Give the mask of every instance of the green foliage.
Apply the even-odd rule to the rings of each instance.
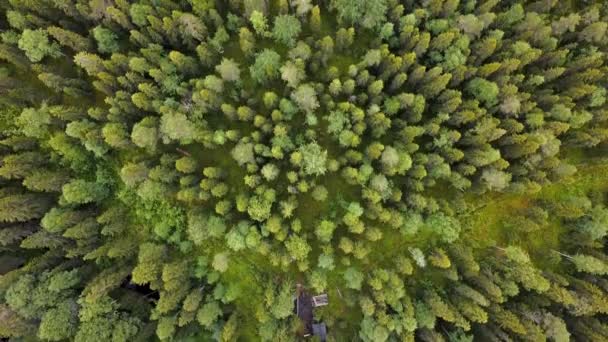
[[[138,265],[133,269],[132,276],[133,281],[138,284],[145,284],[157,280],[160,272],[158,266],[162,260],[166,251],[162,245],[158,245],[151,243],[146,243],[141,245],[140,245],[138,257]]]
[[[273,190],[266,190],[264,194],[255,196],[252,196],[249,200],[247,211],[252,219],[262,222],[266,220],[270,217],[272,205],[275,199],[275,195]]]
[[[92,30],[93,36],[96,42],[97,42],[98,50],[103,53],[111,53],[115,52],[119,50],[118,38],[116,34],[112,31],[102,26],[97,26]]]
[[[161,117],[160,128],[160,132],[163,137],[163,140],[167,143],[172,140],[177,140],[186,144],[191,142],[195,137],[195,130],[192,124],[184,114],[178,113],[174,113],[172,114],[166,114]]]
[[[308,84],[299,86],[292,94],[291,97],[294,101],[303,111],[307,113],[311,113],[319,107],[319,105],[315,91],[313,87]]]
[[[497,101],[499,90],[498,85],[482,78],[475,78],[468,83],[467,89],[471,94],[473,96],[480,101],[490,106],[494,105]]]
[[[279,72],[281,56],[273,50],[265,49],[256,55],[254,64],[249,68],[250,74],[255,81],[259,83],[264,83],[274,79],[279,76]]]
[[[425,221],[425,225],[431,230],[437,233],[441,240],[447,243],[455,242],[458,239],[461,228],[460,222],[455,218],[447,216],[444,213],[440,212],[430,215]]]
[[[59,341],[70,338],[75,334],[77,325],[76,308],[74,303],[65,302],[59,305],[55,308],[49,310],[42,316],[39,329],[38,335],[41,339],[53,341]]]
[[[50,41],[47,32],[42,29],[33,30],[25,29],[21,35],[18,44],[19,48],[24,51],[26,55],[31,62],[39,62],[43,60],[43,58],[47,56],[55,58],[60,57],[62,54],[59,47],[56,43]]]
[[[387,8],[386,1],[382,0],[372,1],[366,1],[358,0],[354,1],[344,0],[332,0],[332,6],[337,11],[338,19],[348,24],[359,24],[366,28],[372,28],[383,23],[386,19],[385,15]]]
[[[275,180],[278,176],[280,171],[279,170],[277,166],[273,164],[267,164],[262,167],[261,172],[263,176],[266,180],[271,181]]]
[[[326,220],[322,220],[318,225],[315,231],[315,233],[318,239],[323,242],[330,242],[334,231],[336,227],[334,223],[330,221]]]
[[[197,167],[197,163],[195,159],[191,157],[186,157],[181,158],[176,161],[175,166],[178,171],[185,173],[191,173],[195,172]]]
[[[364,279],[364,275],[354,267],[349,267],[344,271],[343,275],[344,279],[346,282],[346,286],[351,289],[360,290]]]
[[[202,245],[207,238],[221,238],[226,230],[224,219],[215,215],[206,216],[199,213],[189,213],[188,218],[188,223],[187,232],[190,240],[196,245]]]
[[[301,164],[302,172],[306,175],[323,175],[327,170],[326,166],[327,162],[327,151],[323,151],[319,145],[315,142],[302,146],[299,149],[300,154],[301,152],[302,160]]]
[[[596,1],[331,0],[135,1],[117,0],[13,0],[1,2],[0,79],[0,340],[147,341],[151,340],[292,341],[302,334],[302,321],[294,312],[294,296],[327,293],[330,304],[313,310],[314,319],[328,324],[328,340],[349,341],[605,340],[608,217],[605,148],[608,139],[605,54],[608,44],[608,6]]]
[[[219,303],[215,301],[210,301],[212,302],[205,303],[199,310],[197,314],[197,320],[203,327],[207,328],[211,328],[211,327],[222,313]]]
[[[231,59],[224,58],[221,63],[216,66],[216,70],[221,76],[223,80],[228,81],[240,81],[240,71],[239,66],[236,62]]]
[[[158,129],[155,122],[152,118],[146,118],[141,121],[133,126],[131,137],[133,143],[140,147],[149,149],[153,151],[156,147],[159,135]]]
[[[285,282],[283,286],[273,295],[273,300],[270,306],[270,311],[273,316],[278,319],[283,319],[287,317],[292,314],[293,310],[293,298],[292,300],[293,287],[291,282]]]
[[[257,34],[263,36],[267,35],[267,31],[268,27],[267,20],[264,14],[263,13],[256,10],[254,10],[251,14],[249,18],[250,21],[253,27]]]
[[[65,184],[62,188],[62,192],[63,196],[68,203],[82,204],[101,201],[108,195],[108,190],[107,185],[94,182],[86,181],[81,179],[77,179]]]
[[[215,270],[221,273],[225,272],[228,269],[229,265],[229,258],[227,254],[225,253],[219,253],[221,254],[217,254],[214,256],[212,265]]]
[[[289,46],[293,46],[295,44],[295,40],[301,31],[301,26],[300,22],[296,17],[288,15],[280,15],[275,17],[272,31],[272,35],[274,39],[278,42]]]
[[[254,148],[253,144],[249,143],[238,143],[231,152],[232,156],[237,162],[240,166],[248,163],[255,163],[255,157],[253,148]]]
[[[602,238],[608,234],[608,210],[603,206],[595,206],[586,216],[582,217],[576,221],[577,229],[589,237],[593,241],[597,240]]]
[[[296,235],[292,235],[285,243],[286,248],[290,255],[296,260],[306,260],[307,256],[311,250],[310,247],[305,239]]]
[[[582,255],[578,254],[574,256],[573,255],[572,260],[576,267],[579,272],[583,272],[600,275],[604,275],[608,274],[608,263],[592,256],[586,255]]]
[[[311,194],[314,199],[321,202],[326,200],[329,194],[327,189],[323,186],[318,186],[314,188],[312,194]]]

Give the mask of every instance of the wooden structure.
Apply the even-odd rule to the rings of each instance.
[[[328,298],[327,294],[323,294],[315,296],[312,297],[313,307],[318,307],[328,305]]]

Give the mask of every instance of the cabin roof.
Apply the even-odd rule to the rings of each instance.
[[[326,323],[315,323],[317,324],[313,324],[312,329],[313,327],[313,335],[318,336],[319,338],[322,342],[326,341],[327,332],[327,328],[325,324]]]
[[[312,297],[304,291],[301,291],[298,296],[296,300],[296,306],[297,314],[300,319],[303,323],[304,327],[304,336],[312,335],[313,315],[313,310]]]

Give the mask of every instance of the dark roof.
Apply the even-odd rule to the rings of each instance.
[[[306,336],[312,334],[313,324],[313,310],[312,297],[304,291],[301,291],[298,296],[296,302],[296,308],[298,317],[303,321],[304,327],[303,335]]]
[[[318,336],[322,342],[326,341],[327,331],[326,325],[323,323],[316,323],[318,324],[313,324],[312,328],[313,332],[313,335]]]

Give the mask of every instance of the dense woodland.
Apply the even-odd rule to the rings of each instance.
[[[608,341],[608,143],[608,3],[603,1],[525,0],[0,0],[0,336],[13,341],[292,341],[300,339],[302,322],[293,314],[296,283],[315,293],[328,293],[330,303],[314,314],[328,325],[328,341]]]

